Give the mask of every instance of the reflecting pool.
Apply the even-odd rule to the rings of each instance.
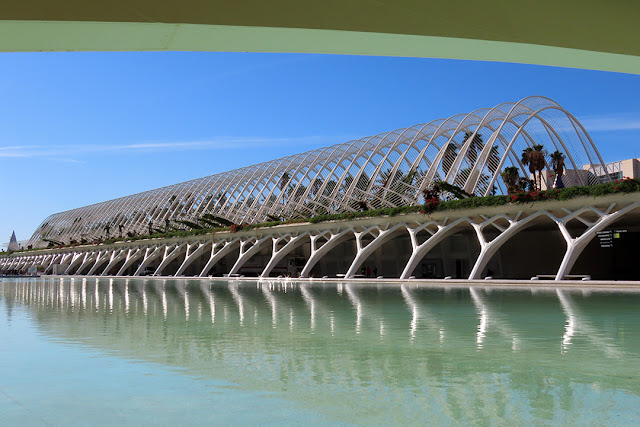
[[[267,425],[301,423],[312,425],[423,424],[637,424],[640,417],[640,292],[531,288],[469,288],[367,283],[322,283],[133,279],[4,279],[0,280],[0,425],[115,425],[254,424]]]

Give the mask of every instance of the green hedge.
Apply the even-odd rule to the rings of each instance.
[[[242,226],[242,231],[271,227],[285,224],[308,223],[319,223],[327,221],[344,220],[415,213],[427,214],[436,211],[442,211],[468,209],[484,207],[529,203],[537,201],[558,200],[562,201],[585,196],[597,197],[617,193],[623,193],[640,192],[640,179],[625,178],[614,182],[595,185],[560,189],[552,189],[545,191],[521,192],[510,195],[504,195],[480,197],[472,197],[460,200],[442,201],[428,207],[424,205],[384,208],[359,212],[351,212],[336,214],[317,215],[311,218],[295,219],[283,221],[273,221],[255,224],[246,224]],[[109,244],[121,241],[135,241],[147,239],[160,239],[164,238],[198,236],[223,231],[232,231],[230,227],[176,231],[131,237],[107,239],[102,243]],[[1,256],[9,256],[6,252]]]

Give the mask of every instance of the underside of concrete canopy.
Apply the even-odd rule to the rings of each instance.
[[[527,2],[507,0],[456,0],[452,1],[420,0],[246,0],[240,1],[218,0],[113,0],[109,2],[90,0],[24,0],[5,3],[0,10],[0,51],[206,51],[318,53],[468,59],[549,65],[640,74],[640,46],[639,42],[640,2],[628,0],[541,0]]]

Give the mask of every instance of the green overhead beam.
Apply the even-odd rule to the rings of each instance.
[[[349,54],[467,59],[527,63],[613,71],[640,74],[640,2],[629,0],[538,0],[534,2],[495,0],[321,0],[180,0],[115,0],[105,3],[88,0],[23,0],[4,5],[0,12],[0,51],[138,51],[161,50],[284,52]]]

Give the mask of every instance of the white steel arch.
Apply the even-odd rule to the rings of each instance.
[[[364,205],[375,208],[421,203],[421,191],[435,181],[444,180],[477,195],[487,195],[501,187],[500,173],[505,167],[516,166],[522,176],[528,177],[529,173],[520,162],[522,149],[541,143],[550,151],[558,149],[567,156],[567,165],[576,171],[562,178],[566,186],[598,183],[597,170],[607,170],[593,142],[577,119],[550,98],[534,96],[521,100],[429,122],[259,164],[51,215],[35,231],[28,244],[42,248],[52,241],[66,243],[101,240],[123,234],[146,234],[150,230],[162,229],[168,224],[174,227],[186,227],[177,221],[198,222],[205,213],[236,223],[254,223],[267,221],[274,217],[299,217],[358,210]]]

